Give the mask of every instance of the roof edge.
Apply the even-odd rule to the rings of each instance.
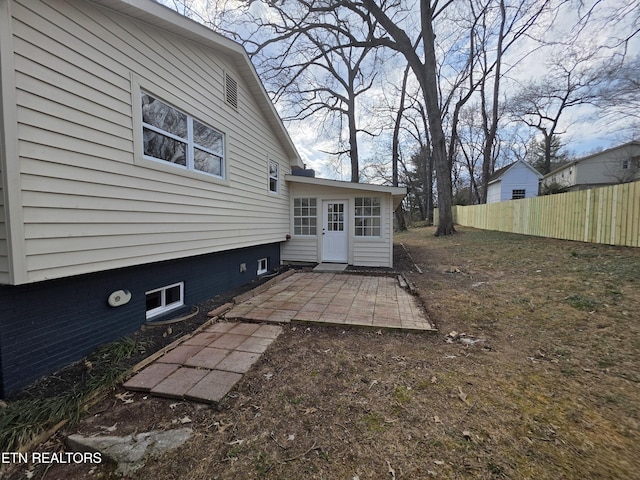
[[[283,122],[268,94],[252,62],[243,46],[206,26],[181,14],[167,6],[152,0],[89,0],[90,2],[117,12],[147,24],[153,27],[162,29],[213,49],[230,56],[251,72],[251,77],[247,80],[256,97],[259,91],[260,95],[256,100],[267,117],[271,117],[275,121],[272,127],[290,157],[290,163],[302,166],[302,159]]]

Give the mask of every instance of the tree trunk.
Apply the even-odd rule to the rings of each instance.
[[[355,108],[355,99],[349,95],[348,121],[349,125],[349,147],[351,167],[351,182],[355,183],[359,183],[359,160],[358,155],[357,132],[357,128]]]
[[[452,195],[451,172],[446,151],[446,139],[443,131],[439,101],[439,94],[437,84],[437,67],[434,43],[434,34],[432,21],[433,13],[430,0],[421,0],[421,9],[423,41],[425,60],[422,75],[422,87],[427,113],[432,144],[432,152],[436,174],[438,197],[438,225],[435,236],[450,235],[455,233],[452,212]]]
[[[396,231],[406,231],[407,229],[406,221],[403,208],[401,203],[395,211],[396,225]]]

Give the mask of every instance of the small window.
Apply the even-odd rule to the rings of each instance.
[[[315,236],[317,232],[317,202],[316,198],[294,198],[294,235],[305,236]]]
[[[275,161],[269,159],[269,191],[273,193],[278,193],[279,189],[279,164]]]
[[[257,273],[259,275],[267,273],[268,269],[268,260],[267,258],[263,258],[258,260],[258,264]]]
[[[178,283],[152,290],[145,293],[146,297],[146,318],[148,319],[157,316],[184,305],[184,282]]]
[[[630,161],[627,159],[623,160],[622,161],[622,169],[625,170],[629,169],[630,167]]]
[[[368,237],[381,237],[381,203],[380,198],[376,197],[371,198],[367,197],[355,198],[355,236]]]
[[[513,189],[512,192],[512,199],[523,199],[525,198],[526,190],[524,189]]]
[[[145,92],[141,92],[141,98],[143,142],[143,150],[144,156],[151,159],[169,163],[180,167],[205,173],[220,178],[224,178],[224,138],[223,134]]]

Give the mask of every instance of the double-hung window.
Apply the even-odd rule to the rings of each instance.
[[[173,164],[189,170],[198,171],[224,179],[225,172],[224,149],[224,135],[194,118],[171,106],[146,92],[141,92],[142,125],[143,133],[143,152],[145,157]]]
[[[269,170],[268,174],[269,184],[269,191],[273,193],[279,193],[279,163],[273,160],[269,160]]]
[[[355,200],[355,236],[366,237],[381,237],[381,205],[380,198],[376,197],[357,197]]]

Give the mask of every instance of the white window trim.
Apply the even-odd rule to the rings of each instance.
[[[378,197],[355,197],[364,199],[367,198],[372,199],[376,198],[379,200],[380,216],[372,215],[356,215],[356,213],[358,206],[354,206],[354,236],[356,240],[365,239],[381,239],[383,236],[383,203],[382,198]],[[357,231],[358,227],[356,224],[358,219],[372,219],[374,218],[378,218],[380,224],[377,228],[379,228],[379,235],[357,235]],[[367,228],[375,228],[373,225],[369,227],[365,227],[365,233]]]
[[[194,117],[198,121],[223,134],[223,149],[224,155],[222,172],[225,177],[219,177],[200,170],[190,170],[182,166],[144,156],[143,128],[141,102],[141,90],[183,112],[187,109],[180,99],[140,78],[132,73],[131,77],[132,87],[132,106],[134,146],[134,164],[143,167],[171,174],[176,174],[194,179],[227,186],[232,185],[228,178],[229,162],[226,151],[227,135],[212,121],[203,121],[198,118]]]
[[[257,274],[259,275],[264,274],[268,272],[268,259],[266,258],[260,258],[257,263],[258,265],[257,270]]]
[[[511,198],[512,200],[517,199],[522,199],[526,198],[526,189],[512,189],[512,196]],[[521,195],[523,196],[519,196],[521,194],[519,193],[518,194],[517,198],[516,196],[516,192],[521,192],[522,192]]]
[[[157,292],[162,292],[161,301],[161,306],[150,310],[146,311],[146,318],[149,319],[153,318],[168,312],[177,308],[184,305],[184,282],[180,282],[173,284],[162,287],[145,292],[145,296]],[[176,302],[166,305],[166,291],[177,286],[181,287],[180,288],[180,299]]]
[[[309,238],[313,238],[317,237],[318,233],[318,226],[317,222],[318,218],[318,199],[314,197],[297,197],[293,199],[293,209],[291,217],[292,219],[292,227],[293,235],[297,237]],[[307,199],[305,200],[314,200],[315,203],[316,215],[302,215],[296,216],[295,211],[295,203],[297,199],[301,201]],[[311,218],[315,219],[317,224],[312,227],[317,231],[314,233],[305,234],[303,233],[296,233],[296,229],[295,220],[298,219],[311,219]],[[311,229],[310,225],[303,225],[299,226],[302,228],[307,227],[305,228]],[[305,208],[311,208],[310,206]]]
[[[279,183],[280,164],[276,161],[272,159],[268,159],[267,171],[268,177],[268,189],[270,193],[275,195],[280,193],[280,181]],[[276,191],[271,190],[271,181],[275,180]],[[275,175],[272,175],[271,170],[271,164],[275,165],[276,169]]]
[[[154,131],[162,135],[173,139],[186,145],[186,166],[179,165],[168,162],[162,159],[146,155],[143,156],[150,160],[162,162],[172,166],[223,179],[225,178],[225,137],[223,133],[168,102],[159,96],[153,94],[145,90],[141,90],[141,95],[143,93],[165,104],[186,116],[187,124],[187,138],[183,138],[150,124],[146,123],[142,120],[141,124],[142,128]],[[221,155],[195,142],[193,124],[194,120],[198,122],[220,135],[222,138],[222,150]],[[217,175],[201,170],[195,168],[194,154],[196,149],[200,150],[221,159],[221,174]]]

